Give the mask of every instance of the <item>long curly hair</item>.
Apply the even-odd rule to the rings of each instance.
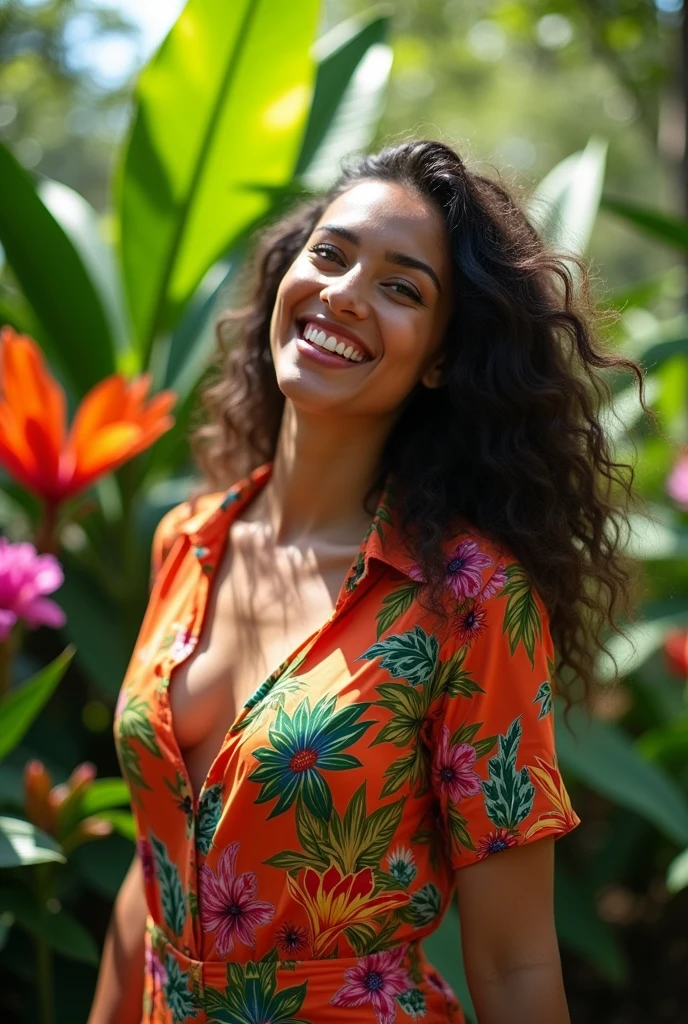
[[[418,383],[386,441],[377,477],[363,503],[372,515],[371,498],[392,471],[398,520],[425,578],[431,606],[442,612],[441,592],[446,570],[442,546],[457,517],[465,518],[512,553],[528,573],[547,610],[556,653],[558,688],[568,704],[588,698],[593,689],[595,660],[612,633],[624,633],[618,620],[630,612],[632,569],[623,554],[623,537],[634,495],[632,465],[617,460],[601,420],[611,393],[606,374],[627,370],[636,378],[644,409],[643,372],[637,364],[602,348],[600,322],[606,315],[595,311],[589,268],[579,257],[550,251],[506,187],[469,169],[449,146],[435,141],[410,141],[355,160],[326,194],[303,201],[258,235],[245,280],[246,304],[224,315],[217,324],[219,359],[204,390],[205,421],[191,438],[194,455],[210,486],[219,490],[274,457],[284,404],[270,353],[270,320],[280,281],[332,200],[360,181],[372,179],[401,184],[433,203],[444,219],[451,253],[455,304],[445,335],[442,387],[431,390]]]

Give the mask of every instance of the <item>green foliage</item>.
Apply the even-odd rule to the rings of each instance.
[[[0,699],[0,759],[5,758],[21,740],[54,691],[64,674],[74,654],[74,648],[67,648],[63,653],[45,668]]]

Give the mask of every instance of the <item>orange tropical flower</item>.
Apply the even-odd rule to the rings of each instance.
[[[68,432],[66,420],[66,400],[64,390],[47,368],[40,349],[33,339],[6,326],[0,330],[0,462],[11,476],[50,505],[55,506],[91,485],[97,478],[111,471],[148,447],[174,423],[168,414],[175,400],[173,392],[163,391],[147,402],[146,397],[152,380],[148,373],[128,382],[121,374],[111,375],[92,388],[81,402]]]
[[[338,936],[347,928],[353,925],[369,921],[383,911],[395,909],[408,903],[410,898],[406,892],[390,891],[371,896],[374,886],[374,876],[371,868],[367,867],[357,872],[344,875],[332,863],[323,875],[308,867],[300,884],[287,874],[287,883],[291,896],[305,908],[310,924],[312,954],[314,958],[324,957],[332,948]]]
[[[571,802],[556,764],[549,765],[536,755],[537,767],[528,765],[528,770],[555,809],[547,814],[543,815],[529,827],[524,837],[526,841],[532,836],[545,829],[554,829],[558,831],[569,831],[577,824],[578,819],[572,808]]]

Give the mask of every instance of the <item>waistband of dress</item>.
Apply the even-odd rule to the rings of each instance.
[[[183,972],[188,973],[190,981],[199,987],[209,987],[222,990],[228,985],[227,963],[234,963],[243,970],[258,963],[260,958],[252,960],[250,955],[244,960],[197,960],[177,948],[167,938],[163,939],[161,929],[149,918],[148,938],[157,953],[171,956]],[[359,964],[360,956],[313,959],[279,959],[274,962],[277,973],[288,983],[319,978],[341,983],[345,971]],[[422,968],[429,965],[420,941],[415,940],[409,943],[400,944],[405,948],[405,957],[413,951],[417,964]],[[384,950],[385,954],[400,949],[398,945]],[[157,941],[151,935],[150,924],[158,935]]]

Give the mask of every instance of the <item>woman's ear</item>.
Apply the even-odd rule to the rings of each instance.
[[[435,362],[425,372],[421,378],[421,383],[428,388],[437,388],[441,385],[444,367],[444,356]]]

